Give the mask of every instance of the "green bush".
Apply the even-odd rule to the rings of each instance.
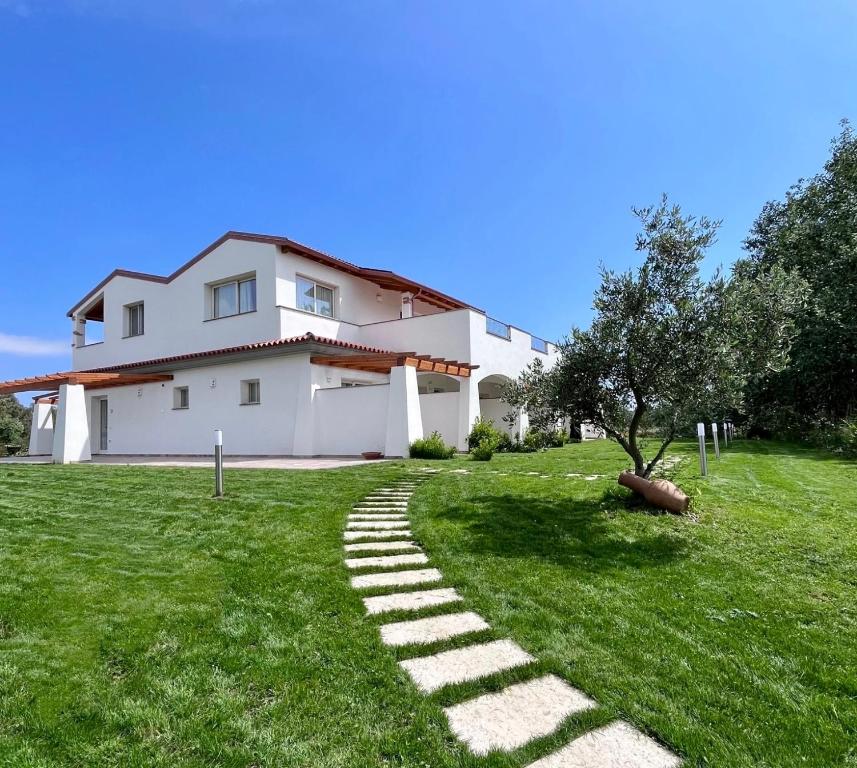
[[[456,448],[445,444],[439,432],[435,431],[427,438],[421,438],[414,441],[409,447],[409,454],[411,458],[426,459],[450,459],[456,454]]]
[[[484,419],[480,416],[475,421],[467,440],[468,444],[468,449],[471,451],[480,445],[485,439],[492,439],[496,441],[498,446],[500,441],[500,433],[492,422]]]
[[[481,461],[490,461],[499,444],[499,440],[497,436],[485,437],[477,446],[470,451],[471,456],[474,460]]]

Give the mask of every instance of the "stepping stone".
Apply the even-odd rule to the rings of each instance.
[[[412,537],[412,532],[407,529],[401,529],[397,530],[345,530],[343,536],[344,540],[349,541],[372,539],[410,538]]]
[[[348,544],[344,545],[344,550],[347,552],[372,551],[383,551],[409,549],[420,549],[413,541],[386,541],[384,542],[369,542]]]
[[[391,492],[377,493],[363,497],[367,500],[388,500],[407,501],[413,494],[406,492]]]
[[[385,507],[354,507],[351,512],[364,514],[367,513],[395,513],[402,514],[407,513],[407,508],[383,506]]]
[[[402,501],[385,499],[379,500],[364,500],[357,502],[361,505],[370,506],[389,506],[406,507],[409,503],[406,501]]]
[[[430,693],[451,684],[469,681],[531,663],[536,660],[511,640],[504,639],[439,653],[434,655],[402,661],[400,665],[407,671],[419,689],[425,693]]]
[[[601,728],[590,732],[574,740],[556,752],[531,764],[527,768],[626,768],[676,768],[681,765],[681,759],[641,732],[624,722],[618,721]]]
[[[464,599],[452,588],[437,589],[362,598],[368,614],[372,615],[395,610],[419,610],[425,608],[460,601]]]
[[[375,529],[379,530],[407,528],[409,524],[406,519],[402,521],[356,521],[348,523],[348,530],[365,529]]]
[[[345,560],[346,566],[351,569],[366,568],[385,568],[396,567],[406,565],[418,565],[427,563],[429,558],[423,553],[415,553],[413,554],[389,555],[383,556],[350,558]]]
[[[593,700],[554,675],[547,675],[530,681],[512,685],[500,692],[484,695],[445,709],[451,731],[477,755],[485,755],[494,750],[512,751],[533,740],[553,733],[569,715],[598,706]]]
[[[407,515],[403,514],[387,513],[376,514],[371,513],[367,514],[353,514],[349,515],[348,520],[402,520],[407,519]]]
[[[427,644],[478,631],[488,629],[489,625],[478,614],[471,612],[463,612],[434,617],[386,624],[380,627],[380,632],[383,643],[390,646],[401,646],[415,644]]]
[[[401,586],[442,581],[442,573],[436,569],[413,570],[362,575],[351,577],[351,587],[357,589],[378,587]]]

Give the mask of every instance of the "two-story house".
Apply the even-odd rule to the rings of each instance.
[[[467,303],[388,271],[360,267],[282,237],[229,232],[167,277],[116,269],[71,308],[73,370],[0,384],[0,392],[44,392],[34,400],[31,454],[51,454],[56,462],[88,460],[92,454],[209,454],[214,428],[223,429],[226,454],[244,455],[342,456],[377,450],[389,456],[404,456],[411,441],[437,429],[447,442],[464,449],[473,421],[481,415],[513,433],[526,429],[526,413],[509,422],[509,408],[499,398],[501,386],[537,357],[552,365],[557,351],[553,344],[490,317]]]

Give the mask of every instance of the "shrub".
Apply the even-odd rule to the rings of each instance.
[[[475,421],[467,440],[468,444],[468,448],[471,452],[486,439],[495,439],[498,446],[500,441],[500,433],[492,422],[484,419],[480,416]]]
[[[450,459],[456,454],[456,448],[445,444],[442,437],[439,432],[435,431],[427,438],[421,438],[414,441],[409,447],[409,454],[411,458],[426,459]]]
[[[476,446],[470,451],[472,459],[479,461],[490,461],[499,444],[499,439],[495,436],[485,438]]]
[[[509,433],[505,431],[499,431],[499,441],[497,447],[497,452],[514,452],[514,443]]]

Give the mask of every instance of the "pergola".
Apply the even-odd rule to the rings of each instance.
[[[310,359],[311,364],[377,373],[384,373],[389,374],[394,367],[406,366],[416,368],[418,372],[432,372],[467,378],[471,376],[471,371],[479,367],[470,364],[426,355],[418,355],[412,352],[403,353],[379,353],[348,355],[313,355]]]
[[[169,374],[69,372],[51,374],[8,381],[0,383],[0,394],[9,394],[34,391],[49,391],[54,390],[63,385],[81,385],[85,388],[103,388],[117,386],[125,386],[145,383],[170,381],[174,377]]]

